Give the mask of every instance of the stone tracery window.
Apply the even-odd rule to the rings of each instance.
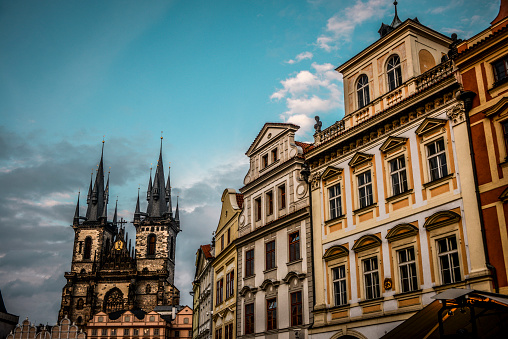
[[[105,299],[105,304],[104,311],[107,313],[115,312],[116,311],[123,310],[124,306],[124,301],[123,294],[119,289],[115,288],[107,293]]]

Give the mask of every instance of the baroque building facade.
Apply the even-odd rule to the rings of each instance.
[[[75,233],[71,271],[64,273],[67,283],[63,289],[61,307],[58,318],[59,322],[66,317],[82,328],[97,312],[110,313],[123,310],[140,309],[149,312],[159,305],[173,305],[179,303],[179,292],[174,285],[174,271],[176,238],[180,228],[178,203],[174,217],[172,211],[170,178],[165,183],[162,154],[162,138],[161,148],[154,179],[150,176],[147,193],[148,206],[146,212],[140,212],[139,192],[133,223],[136,230],[134,249],[126,233],[123,220],[118,220],[116,207],[112,221],[108,221],[109,183],[109,174],[105,185],[103,154],[104,154],[104,141],[101,156],[94,182],[91,180],[87,198],[87,209],[85,217],[80,215],[79,196],[72,226]]]
[[[204,338],[208,339],[212,338],[212,321],[211,321],[213,309],[213,286],[214,284],[212,263],[214,259],[211,244],[201,245],[196,254],[196,270],[193,285],[193,307],[194,311],[193,318],[193,338]]]
[[[236,307],[237,321],[236,332],[239,338],[257,337],[264,338],[284,338],[307,337],[307,330],[312,321],[313,288],[312,283],[312,255],[310,249],[311,232],[308,185],[300,173],[304,164],[303,149],[310,145],[295,141],[294,136],[299,127],[292,124],[278,123],[266,123],[261,130],[246,153],[250,160],[250,168],[244,179],[244,186],[240,190],[244,198],[244,207],[239,217],[239,236],[236,249],[237,253],[238,294]]]
[[[431,302],[431,297],[447,288],[460,287],[488,291],[492,289],[492,277],[484,252],[473,178],[473,168],[469,151],[469,138],[464,117],[464,105],[453,65],[448,56],[458,42],[421,24],[417,19],[399,20],[396,9],[391,25],[381,24],[379,39],[335,70],[343,74],[345,117],[323,131],[316,123],[315,143],[304,153],[311,170],[312,218],[314,235],[315,301],[313,326],[311,332],[313,338],[378,338]]]

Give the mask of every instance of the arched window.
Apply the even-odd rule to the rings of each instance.
[[[150,234],[148,237],[148,245],[147,254],[150,255],[155,255],[156,249],[156,237],[154,234]]]
[[[82,322],[82,318],[80,315],[77,319],[77,324],[81,324]]]
[[[394,55],[388,59],[387,67],[388,83],[389,91],[391,91],[401,85],[402,81],[400,59],[398,55]]]
[[[86,259],[90,259],[91,257],[91,253],[92,241],[91,237],[87,237],[85,240],[84,257],[82,258]]]
[[[369,86],[368,81],[368,77],[365,75],[361,75],[358,80],[357,85],[358,107],[358,109],[362,108],[370,103]]]
[[[83,309],[84,305],[84,302],[82,298],[78,299],[76,308],[79,310]]]
[[[124,306],[123,294],[118,288],[114,288],[107,293],[105,297],[104,310],[107,313],[123,310]]]
[[[174,252],[174,240],[171,236],[170,241],[170,251],[169,255],[171,259],[174,259],[173,250]]]
[[[151,292],[151,287],[148,283],[146,286],[146,294],[152,293]]]

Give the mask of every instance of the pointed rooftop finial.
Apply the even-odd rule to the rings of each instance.
[[[80,191],[78,191],[78,197],[75,211],[74,220],[74,224],[79,224],[79,205],[80,195]]]
[[[179,196],[177,196],[177,204],[175,214],[175,220],[178,221],[179,221]]]
[[[395,28],[399,26],[402,22],[399,18],[398,15],[397,10],[397,6],[398,2],[395,0],[393,3],[395,7],[395,13],[394,18],[390,26],[393,28]]]
[[[150,174],[148,187],[147,192],[147,200],[149,201],[151,200],[152,186],[152,167],[150,167]]]
[[[118,199],[118,195],[117,197],[115,207],[115,209],[113,219],[113,225],[115,225],[116,227],[117,223],[117,211]]]

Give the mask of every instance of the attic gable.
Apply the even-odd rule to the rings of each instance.
[[[415,132],[417,135],[421,136],[437,128],[443,127],[447,122],[447,120],[432,118],[426,118],[422,123],[417,129]]]
[[[254,153],[264,146],[266,144],[277,137],[284,133],[288,131],[296,132],[300,127],[292,124],[282,123],[266,123],[256,137],[246,153],[246,155],[250,157]]]
[[[219,233],[222,228],[238,213],[235,213],[241,211],[241,209],[238,205],[237,196],[236,190],[229,188],[224,190],[221,200],[222,204],[221,212],[219,222],[216,233]]]
[[[359,152],[355,154],[349,163],[350,168],[351,167],[354,167],[359,165],[365,162],[370,161],[373,157],[373,155]]]
[[[395,148],[406,144],[408,138],[396,137],[391,136],[381,145],[380,150],[382,152],[387,152]]]

